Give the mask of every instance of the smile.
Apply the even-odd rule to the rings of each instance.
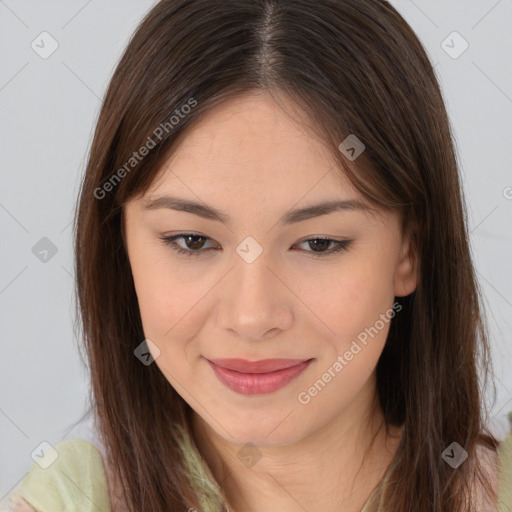
[[[228,388],[238,393],[247,395],[272,393],[285,386],[304,371],[313,360],[272,359],[252,362],[239,359],[228,359],[206,360],[213,370],[217,378]]]

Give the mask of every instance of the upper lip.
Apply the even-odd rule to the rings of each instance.
[[[276,371],[295,366],[310,359],[267,359],[256,361],[250,361],[238,358],[231,358],[229,359],[209,359],[209,361],[220,367],[245,373],[266,373]]]

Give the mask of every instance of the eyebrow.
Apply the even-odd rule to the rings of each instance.
[[[228,226],[231,221],[229,215],[210,206],[195,201],[169,196],[163,196],[144,201],[143,210],[154,210],[164,208],[191,213],[206,219],[220,222]],[[300,222],[305,220],[339,211],[369,211],[370,207],[361,202],[354,200],[330,200],[302,208],[290,210],[283,215],[279,221],[280,225],[288,225]]]

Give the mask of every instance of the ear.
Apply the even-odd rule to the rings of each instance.
[[[416,289],[418,277],[417,274],[418,270],[417,257],[416,251],[412,242],[411,232],[409,230],[404,238],[399,257],[395,268],[394,281],[394,294],[399,297],[408,295]]]

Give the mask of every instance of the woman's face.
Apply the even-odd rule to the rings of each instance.
[[[342,176],[322,144],[262,93],[229,100],[211,111],[192,129],[145,195],[129,202],[124,209],[125,237],[145,335],[155,362],[176,391],[217,434],[233,443],[252,442],[259,445],[289,444],[322,427],[339,415],[362,407],[375,390],[375,368],[385,342],[391,318],[400,313],[393,298],[411,293],[416,285],[414,262],[407,241],[402,239],[399,216],[388,213],[375,214],[361,207],[335,209],[323,215],[292,212],[330,201],[364,203],[361,195]],[[222,369],[208,361],[231,358],[259,361],[266,359],[294,359],[282,364],[292,368],[269,374],[273,367]],[[179,201],[199,203],[201,207],[179,209]]]

